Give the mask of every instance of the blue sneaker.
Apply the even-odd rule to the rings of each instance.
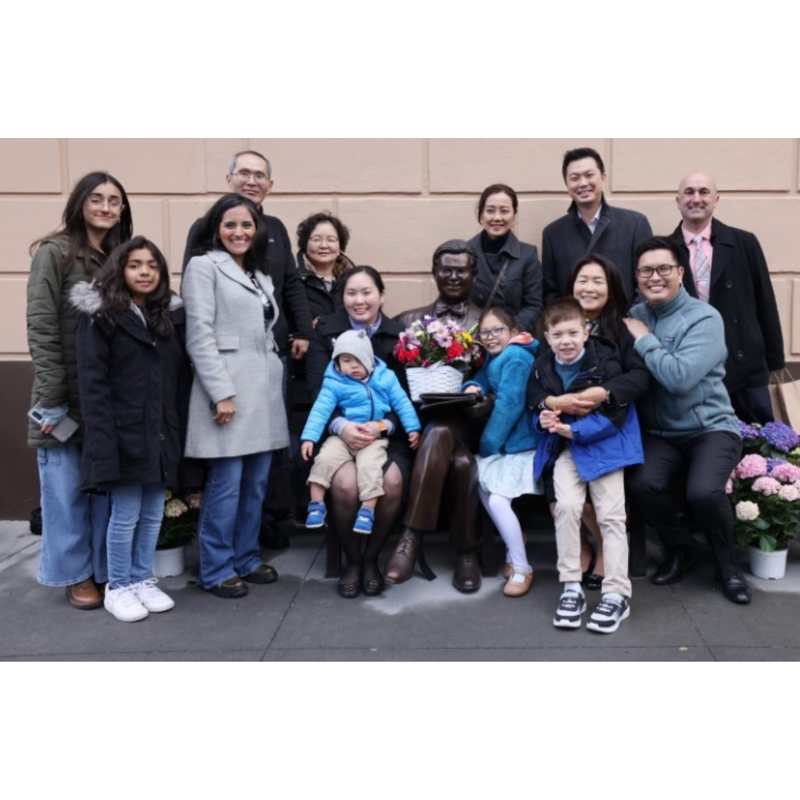
[[[318,529],[323,527],[326,519],[326,507],[324,503],[312,501],[308,506],[308,512],[305,525],[306,529]]]
[[[370,509],[362,506],[357,514],[354,526],[353,531],[357,533],[368,535],[372,533],[374,521],[374,512]]]

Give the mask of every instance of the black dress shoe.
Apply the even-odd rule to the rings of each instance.
[[[456,567],[452,583],[457,590],[463,593],[471,593],[476,591],[480,588],[482,579],[478,562],[477,554],[463,551],[458,553]]]
[[[254,584],[267,584],[272,583],[278,580],[278,574],[274,567],[266,563],[262,563],[257,568],[247,575],[242,576],[244,581]]]
[[[361,582],[362,589],[365,596],[372,597],[381,595],[385,588],[385,582],[375,561],[364,561]]]
[[[684,578],[685,572],[685,559],[683,553],[676,551],[665,560],[650,578],[651,583],[655,585],[669,585],[681,582]]]
[[[359,596],[361,589],[361,564],[349,565],[337,583],[337,590],[340,596],[346,599],[353,599]]]
[[[226,599],[235,599],[247,595],[248,591],[246,584],[238,577],[233,577],[211,588],[210,592],[218,597]]]
[[[723,595],[730,601],[739,604],[749,604],[752,597],[750,588],[742,576],[738,574],[725,578],[721,579]]]

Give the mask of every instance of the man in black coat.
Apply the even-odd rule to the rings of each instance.
[[[280,355],[286,367],[288,350],[294,360],[302,360],[308,349],[312,333],[311,316],[306,292],[298,274],[287,229],[280,219],[262,213],[262,203],[272,189],[271,164],[266,157],[254,151],[243,151],[234,155],[229,166],[229,172],[226,178],[230,191],[249,197],[260,211],[260,220],[268,232],[268,245],[267,254],[270,276],[273,282],[280,315],[273,331]],[[202,220],[198,219],[190,228],[183,261],[184,269],[192,257]]]
[[[774,292],[764,254],[754,233],[726,226],[713,216],[720,199],[714,177],[703,173],[691,173],[681,181],[676,201],[683,220],[671,237],[680,251],[684,274],[683,283],[689,293],[713,306],[723,317],[728,354],[725,381],[736,415],[744,421],[766,423],[774,419],[768,388],[770,371],[781,370],[785,365],[783,336]]]
[[[544,276],[544,299],[546,307],[563,294],[574,264],[581,258],[592,253],[606,256],[619,268],[629,302],[634,299],[635,288],[634,271],[635,267],[634,252],[638,244],[652,237],[651,227],[646,217],[640,212],[610,207],[604,199],[605,168],[602,156],[591,148],[579,148],[566,152],[562,164],[562,175],[569,195],[573,201],[566,214],[548,225],[543,231],[542,265]]]

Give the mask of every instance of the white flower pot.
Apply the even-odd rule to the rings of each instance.
[[[185,548],[185,544],[178,547],[160,550],[156,550],[153,567],[153,573],[156,578],[163,578],[177,576],[182,574],[185,570],[184,558]]]
[[[765,579],[782,579],[785,577],[788,553],[788,549],[779,550],[769,553],[754,547],[748,547],[750,559],[750,570],[753,576]]]

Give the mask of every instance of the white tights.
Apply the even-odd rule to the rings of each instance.
[[[512,500],[496,494],[490,494],[479,488],[481,502],[497,528],[506,546],[511,563],[514,569],[530,572],[531,568],[527,558],[521,527],[518,519],[511,506]]]

